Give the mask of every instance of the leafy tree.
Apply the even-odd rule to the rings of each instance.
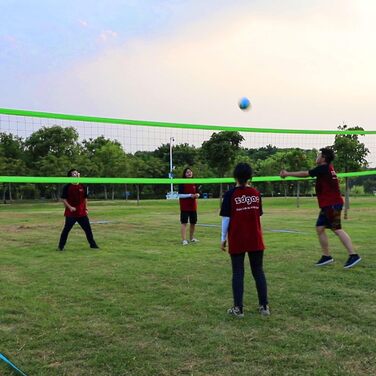
[[[24,146],[23,140],[19,137],[12,135],[13,134],[0,133],[0,175],[7,176],[18,176],[23,175],[27,173],[27,169],[25,161]],[[8,191],[9,200],[12,201],[12,184],[10,183],[6,186],[4,182],[3,187],[3,202],[6,203],[6,192]]]
[[[244,139],[240,133],[236,131],[232,131],[213,133],[210,139],[202,144],[202,156],[209,164],[218,175],[220,177],[224,177],[226,173],[228,173],[234,162],[237,152],[240,148],[240,144]],[[222,198],[222,183],[220,186],[220,201]]]
[[[29,136],[25,142],[28,158],[32,162],[36,162],[41,158],[51,154],[57,157],[66,156],[71,158],[74,157],[77,152],[77,148],[78,132],[72,127],[65,128],[60,126],[53,126],[51,127],[43,127]]]
[[[198,152],[197,147],[191,146],[187,143],[179,144],[173,147],[173,162],[174,166],[193,166],[198,158]],[[170,144],[168,143],[160,146],[154,152],[154,156],[160,159],[169,167],[170,155]]]
[[[137,152],[130,161],[130,171],[132,177],[149,178],[160,178],[166,176],[166,168],[165,164],[160,159],[155,157],[152,153],[144,152]],[[148,190],[152,190],[153,194],[161,197],[164,193],[165,187],[160,185],[152,187],[147,187]],[[139,204],[140,195],[141,191],[146,187],[142,184],[141,187],[137,184],[136,187],[137,197],[137,201]]]
[[[333,148],[336,154],[336,158],[334,164],[338,172],[343,172],[358,171],[363,168],[367,167],[368,163],[365,158],[369,153],[369,151],[364,144],[359,141],[359,135],[355,134],[339,134],[335,136]],[[350,206],[349,203],[350,188],[349,183],[349,178],[345,177],[345,206],[344,217],[347,218],[347,212]],[[346,124],[337,128],[340,130],[358,130],[363,131],[364,129],[358,126],[349,128]]]

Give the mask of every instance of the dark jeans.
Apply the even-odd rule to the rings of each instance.
[[[248,255],[252,274],[255,281],[259,301],[259,305],[264,305],[268,304],[267,295],[267,285],[265,275],[263,269],[263,251],[258,251],[254,252],[248,252]],[[234,306],[243,307],[244,276],[244,263],[245,253],[237,254],[231,255],[232,269],[232,285],[234,301]]]
[[[65,217],[65,225],[63,229],[60,237],[59,246],[60,249],[63,249],[66,243],[68,236],[69,233],[76,222],[78,222],[81,227],[84,231],[85,233],[90,246],[94,246],[96,245],[91,228],[88,216],[83,216],[85,217]]]

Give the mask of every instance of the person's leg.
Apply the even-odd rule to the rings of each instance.
[[[61,250],[63,250],[65,246],[68,236],[69,233],[72,228],[76,222],[77,219],[73,217],[65,217],[65,224],[60,237],[58,248]]]
[[[190,241],[197,242],[197,239],[194,238],[195,228],[197,221],[197,213],[195,210],[194,212],[190,212],[189,219],[190,223],[190,227],[189,232],[190,230]]]
[[[194,239],[195,226],[196,225],[191,223],[190,226],[190,230],[189,228],[190,234],[190,240]]]
[[[243,303],[244,281],[244,261],[245,253],[240,254],[231,254],[232,272],[232,287],[233,293],[234,307],[238,307],[242,313],[243,308]]]
[[[336,228],[338,229],[333,229],[333,232],[338,236],[342,243],[345,247],[349,255],[349,256],[345,264],[344,263],[344,268],[347,269],[351,268],[361,261],[362,260],[361,258],[354,250],[351,239],[347,233],[343,230],[340,228]]]
[[[182,241],[186,241],[186,229],[187,225],[186,223],[182,223],[181,226],[181,235]]]
[[[336,229],[338,230],[333,230],[333,231],[339,238],[342,243],[346,249],[349,255],[352,255],[357,253],[354,250],[351,239],[347,233],[344,230],[340,229]]]
[[[86,237],[89,243],[91,248],[98,248],[98,247],[94,239],[90,223],[89,218],[86,216],[76,219],[81,227],[84,231],[86,235]]]
[[[323,255],[328,256],[330,256],[329,249],[329,244],[327,235],[325,230],[325,226],[318,226],[317,225],[316,230]]]
[[[254,279],[256,286],[259,301],[259,305],[265,307],[268,305],[267,290],[267,284],[265,274],[263,268],[263,259],[264,251],[257,251],[255,252],[248,252],[248,256],[249,258],[252,275]]]
[[[184,245],[188,244],[188,241],[186,239],[186,231],[188,220],[188,213],[184,211],[181,211],[180,214],[181,230],[181,234],[182,244]]]

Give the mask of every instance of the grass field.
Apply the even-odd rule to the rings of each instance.
[[[376,230],[375,197],[353,199],[348,221],[343,224],[363,259],[354,269],[343,270],[347,255],[335,235],[329,234],[335,263],[320,269],[313,266],[321,255],[313,226],[318,213],[316,200],[312,198],[301,199],[301,208],[296,208],[294,199],[264,198],[263,226],[266,246],[265,265],[272,316],[265,318],[257,313],[256,291],[248,268],[246,272],[244,320],[227,317],[226,311],[232,304],[230,261],[228,255],[219,250],[220,226],[198,226],[197,235],[201,243],[182,247],[179,240],[178,206],[176,201],[142,201],[139,207],[133,202],[90,202],[90,220],[111,222],[106,224],[93,224],[94,234],[101,250],[91,250],[86,243],[84,234],[78,226],[72,229],[65,252],[56,252],[57,241],[63,224],[62,205],[58,203],[43,203],[0,205],[0,351],[29,375],[271,375],[376,375]],[[199,224],[219,225],[218,200],[199,200]],[[11,369],[0,363],[0,375],[12,375]],[[292,230],[298,233],[280,233],[273,230]]]

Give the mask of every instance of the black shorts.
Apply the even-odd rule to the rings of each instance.
[[[181,225],[182,224],[187,224],[189,218],[189,223],[192,224],[196,224],[197,222],[197,211],[181,211],[180,216]]]
[[[335,205],[322,208],[319,214],[316,224],[316,226],[323,226],[326,228],[333,230],[337,230],[341,229],[341,217],[342,205],[338,204],[339,205]]]

